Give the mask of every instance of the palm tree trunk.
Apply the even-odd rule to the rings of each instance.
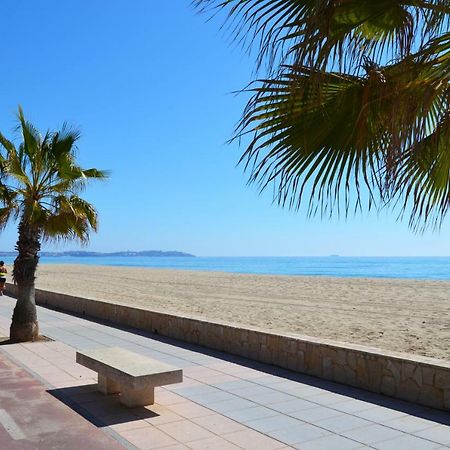
[[[39,258],[38,253],[40,249],[40,240],[41,234],[40,229],[30,224],[22,218],[18,228],[19,235],[16,247],[18,255],[14,262],[13,275],[14,282],[17,286],[17,301],[12,318],[12,323],[10,329],[10,340],[14,342],[20,342],[33,341],[38,338],[39,330],[35,300],[35,275]]]

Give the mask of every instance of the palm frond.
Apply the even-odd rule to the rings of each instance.
[[[56,132],[47,131],[42,137],[32,124],[27,121],[20,106],[18,115],[22,141],[16,149],[13,143],[0,134],[0,144],[5,150],[5,154],[0,162],[3,169],[3,175],[0,179],[0,228],[10,219],[20,218],[21,223],[29,225],[45,239],[76,239],[87,243],[89,232],[97,230],[97,213],[93,206],[81,198],[77,194],[90,179],[107,179],[108,172],[92,168],[84,169],[76,163],[76,143],[80,136],[79,132],[65,125]]]
[[[240,161],[249,175],[249,182],[257,184],[261,190],[274,187],[274,201],[281,205],[296,209],[309,197],[308,212],[330,215],[343,209],[347,214],[351,207],[360,208],[363,200],[368,202],[368,207],[400,205],[401,214],[410,214],[410,226],[416,230],[431,223],[437,226],[449,209],[450,151],[450,119],[450,0],[196,0],[195,6],[209,13],[225,11],[233,37],[258,51],[257,67],[267,64],[267,76],[251,85],[251,94],[235,136],[246,146]]]

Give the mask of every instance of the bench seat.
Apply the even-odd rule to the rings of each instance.
[[[106,394],[120,393],[120,401],[125,405],[130,407],[150,405],[154,403],[154,387],[183,382],[182,370],[158,361],[118,347],[112,347],[76,352],[76,362],[98,373],[98,387],[100,391]]]

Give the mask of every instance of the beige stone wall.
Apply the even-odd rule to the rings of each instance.
[[[382,351],[363,346],[336,343],[331,341],[321,340],[306,336],[273,334],[257,329],[245,329],[225,324],[208,322],[198,319],[178,316],[121,305],[45,291],[36,290],[36,302],[41,305],[140,329],[236,355],[329,380],[439,409],[450,410],[450,362],[412,355]],[[9,293],[14,292],[14,285],[8,285]]]

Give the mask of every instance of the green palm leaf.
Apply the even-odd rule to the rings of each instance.
[[[309,214],[330,215],[361,208],[366,201],[368,207],[400,206],[400,214],[410,214],[410,226],[419,230],[429,225],[438,226],[448,210],[450,167],[450,119],[450,35],[449,31],[450,0],[409,1],[397,0],[337,0],[197,0],[196,5],[202,10],[227,12],[233,36],[258,50],[257,67],[267,64],[267,76],[251,85],[251,97],[246,106],[235,137],[246,145],[240,161],[249,175],[249,182],[257,184],[261,190],[273,187],[275,202],[297,210],[306,200]]]

